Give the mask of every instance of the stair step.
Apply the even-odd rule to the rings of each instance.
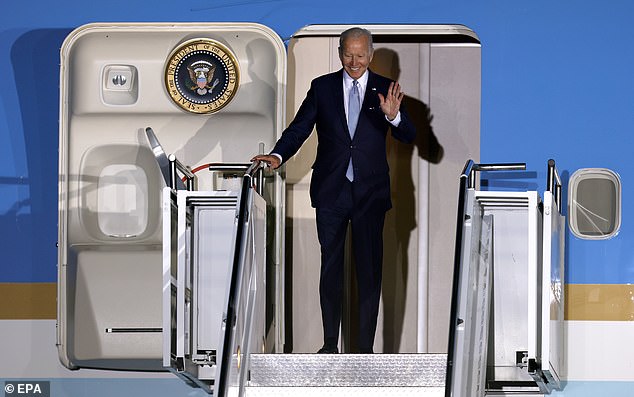
[[[245,387],[245,397],[392,397],[445,397],[445,387],[334,387]]]
[[[362,389],[391,388],[419,390],[416,393],[422,393],[421,388],[440,389],[444,391],[446,370],[446,354],[440,354],[251,354],[248,388],[269,388],[273,389],[293,387],[302,387],[307,392],[310,387],[326,392],[325,388],[341,389],[350,388],[358,392]],[[369,396],[374,394],[364,394]]]

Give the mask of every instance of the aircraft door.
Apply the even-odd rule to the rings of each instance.
[[[417,129],[418,137],[413,146],[401,143],[389,136],[387,140],[393,207],[386,215],[384,231],[384,264],[382,295],[374,351],[388,353],[445,352],[451,282],[451,265],[455,224],[445,220],[454,218],[457,187],[448,182],[461,172],[465,158],[479,158],[480,136],[480,44],[477,35],[467,27],[458,25],[361,25],[372,32],[375,50],[370,70],[399,81],[405,93],[405,106]],[[310,203],[309,191],[311,168],[317,149],[317,134],[313,134],[285,167],[288,229],[287,249],[290,272],[288,299],[291,309],[292,333],[287,350],[295,352],[313,352],[323,343],[318,293],[320,254],[315,224],[315,212]],[[353,25],[310,25],[298,30],[288,42],[288,67],[287,120],[292,119],[309,89],[311,80],[320,75],[338,70],[342,67],[338,56],[339,34]],[[354,352],[354,311],[344,309],[341,351]],[[345,304],[348,309],[354,308],[355,293],[351,270],[345,282],[350,293]]]
[[[248,162],[253,155],[270,151],[283,128],[286,69],[285,47],[276,33],[265,26],[251,23],[113,23],[84,25],[67,36],[61,50],[60,93],[58,303],[58,347],[60,359],[66,367],[138,370],[163,370],[162,299],[162,189],[166,184],[144,130],[150,125],[167,153],[175,155],[182,164],[201,169],[198,173],[198,190],[227,192],[239,188],[241,179],[233,177],[233,172],[210,173],[208,164]],[[283,178],[278,172],[263,173],[267,218],[267,284],[270,289],[267,308],[267,349],[281,350],[283,341],[283,247],[284,213]],[[216,221],[215,216],[205,210],[200,210],[202,223]],[[215,336],[204,335],[200,341],[210,343]]]

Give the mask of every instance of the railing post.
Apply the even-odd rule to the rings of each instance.
[[[555,163],[555,159],[548,159],[547,184],[547,190],[551,192],[554,196],[556,202],[560,213],[562,209],[561,197],[562,191],[562,183],[558,172]]]

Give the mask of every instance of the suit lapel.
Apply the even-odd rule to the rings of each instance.
[[[361,109],[361,115],[364,115],[366,111],[375,111],[378,105],[377,86],[377,81],[376,77],[377,75],[368,69],[368,80]]]
[[[372,72],[368,69],[368,79],[366,87],[364,94],[364,97],[361,106],[361,113],[362,115],[367,108],[368,104],[368,99],[371,95],[372,88],[374,87],[374,77]]]
[[[334,105],[335,105],[338,116],[342,124],[343,132],[349,136],[347,124],[347,118],[345,113],[345,109],[343,91],[343,76],[344,70],[342,69],[334,75],[337,77],[333,79],[333,85],[332,85]]]

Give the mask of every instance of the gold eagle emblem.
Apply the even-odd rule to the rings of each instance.
[[[218,85],[220,79],[216,79],[211,85],[213,79],[216,66],[206,61],[197,61],[187,67],[191,81],[194,85],[189,88],[200,95],[204,95],[212,92],[214,88]]]
[[[235,96],[239,86],[239,64],[235,56],[228,47],[217,41],[206,38],[198,38],[185,41],[172,50],[165,65],[165,87],[169,96],[176,105],[186,111],[199,114],[215,113],[228,105]]]

